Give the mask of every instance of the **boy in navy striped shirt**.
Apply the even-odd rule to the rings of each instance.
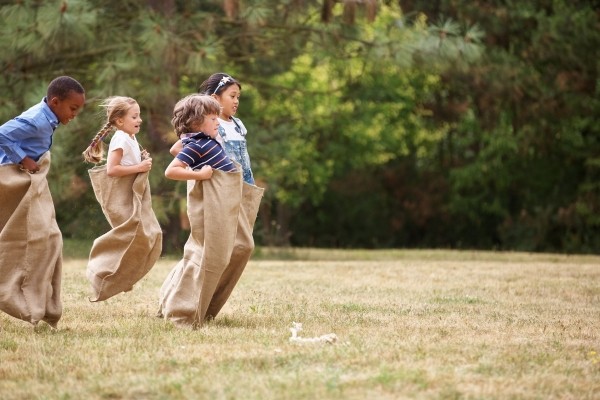
[[[215,138],[218,134],[220,105],[216,100],[207,95],[193,94],[182,99],[176,104],[173,113],[172,124],[177,135],[182,139],[183,149],[169,165],[165,171],[165,176],[170,179],[177,180],[203,180],[212,178],[213,169],[229,172],[236,172],[236,167]]]

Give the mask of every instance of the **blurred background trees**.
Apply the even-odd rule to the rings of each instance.
[[[61,229],[66,237],[92,239],[109,229],[88,183],[87,168],[79,156],[104,122],[98,102],[108,95],[128,95],[139,100],[144,121],[138,140],[151,152],[155,162],[151,175],[153,204],[165,233],[165,250],[178,252],[185,239],[185,184],[165,180],[163,172],[170,158],[167,150],[176,139],[169,122],[173,105],[179,98],[196,91],[199,84],[213,72],[225,71],[240,80],[244,89],[238,115],[249,129],[249,147],[257,182],[267,188],[255,233],[259,245],[362,247],[448,247],[596,253],[600,248],[600,149],[598,81],[599,9],[593,2],[557,0],[535,1],[490,1],[260,0],[168,1],[145,0],[0,1],[0,68],[0,120],[6,121],[40,100],[50,79],[61,74],[73,75],[86,86],[88,101],[81,116],[55,134],[50,181]]]

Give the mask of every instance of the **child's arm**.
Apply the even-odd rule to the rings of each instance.
[[[114,150],[109,152],[107,159],[107,175],[111,177],[120,177],[128,175],[142,172],[146,172],[150,170],[152,165],[152,159],[148,158],[144,160],[139,164],[127,166],[121,165],[121,161],[123,156],[123,148],[118,148]]]
[[[21,164],[23,168],[31,173],[39,171],[39,167],[35,160],[28,156],[22,148],[21,149],[20,143],[31,139],[32,136],[31,131],[33,125],[22,120],[13,119],[7,122],[0,127],[0,147],[12,163],[17,164]]]
[[[187,168],[188,166],[183,162],[179,159],[175,158],[168,166],[165,171],[165,176],[170,179],[175,180],[202,180],[211,179],[213,172],[212,167],[207,165],[203,166],[200,170],[195,171]]]
[[[174,144],[170,149],[170,154],[174,156],[175,158],[183,149],[183,145],[181,141],[182,140],[177,140]]]

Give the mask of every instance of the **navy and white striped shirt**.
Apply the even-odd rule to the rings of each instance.
[[[187,165],[193,170],[198,170],[207,164],[214,169],[228,172],[232,172],[236,171],[236,167],[227,155],[221,145],[214,139],[202,132],[191,135],[187,133],[188,138],[182,138],[183,150],[175,157]]]

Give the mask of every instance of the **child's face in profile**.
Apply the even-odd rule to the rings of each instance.
[[[57,97],[53,97],[47,100],[49,106],[56,116],[60,123],[65,125],[75,118],[85,103],[85,94],[72,91],[70,91],[67,97],[61,100]]]
[[[142,121],[140,114],[140,109],[139,104],[135,103],[128,109],[126,115],[122,118],[118,118],[116,122],[117,127],[123,131],[130,135],[134,135],[139,132]]]
[[[232,84],[219,95],[212,96],[218,100],[222,107],[222,119],[228,120],[235,115],[238,109],[241,92],[240,87],[236,84]]]
[[[219,123],[217,114],[206,114],[204,118],[203,122],[194,126],[195,130],[203,132],[208,135],[213,139],[217,136],[218,132]]]

